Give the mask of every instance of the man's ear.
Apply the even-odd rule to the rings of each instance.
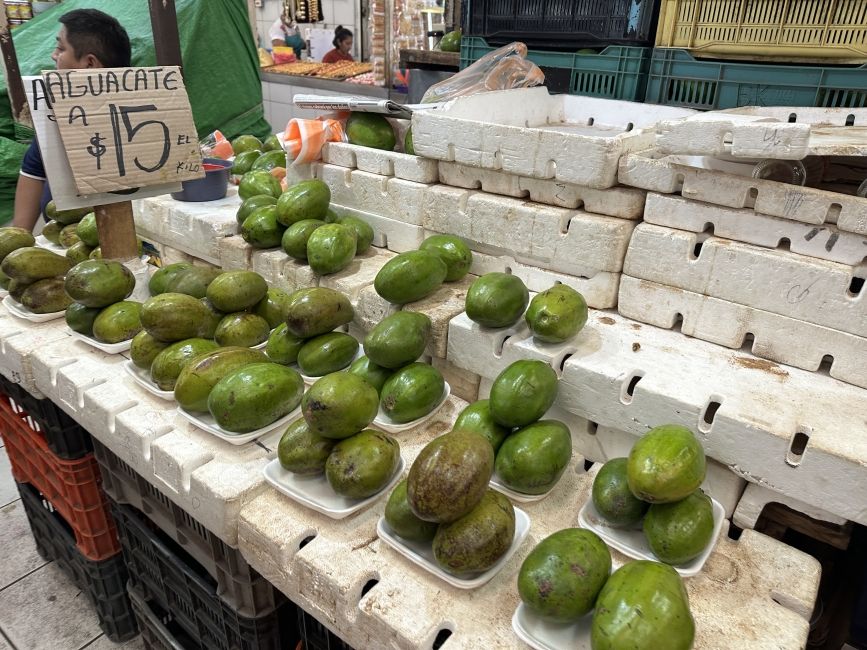
[[[83,60],[84,65],[83,67],[88,69],[93,68],[103,68],[104,66],[96,56],[92,54],[87,54]]]

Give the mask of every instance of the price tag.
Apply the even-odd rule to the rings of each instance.
[[[188,98],[180,70],[177,66],[142,68],[121,68],[49,71],[42,74],[44,88],[52,107],[79,195],[118,191],[199,178],[204,175],[200,150]]]

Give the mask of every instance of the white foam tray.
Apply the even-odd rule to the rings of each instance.
[[[660,561],[653,553],[643,532],[641,524],[627,528],[617,528],[609,526],[597,511],[591,499],[584,504],[579,513],[578,520],[581,527],[591,530],[604,540],[609,546],[634,559]],[[725,520],[725,510],[719,502],[711,498],[714,525],[711,540],[699,556],[689,562],[679,565],[673,567],[682,577],[691,577],[699,574],[713,551]]]
[[[549,95],[545,87],[488,92],[456,99],[441,108],[414,112],[412,120],[414,151],[425,157],[541,179],[552,179],[602,189],[616,185],[617,160],[624,154],[653,147],[655,125],[659,120],[676,119],[693,114],[692,110],[571,95]]]
[[[515,530],[512,543],[507,551],[494,566],[472,578],[460,578],[451,574],[439,567],[435,560],[431,543],[413,542],[401,538],[393,532],[385,521],[384,516],[379,519],[376,530],[378,537],[389,546],[416,565],[453,586],[463,589],[475,589],[488,583],[509,561],[526,538],[530,529],[530,517],[522,510],[514,506],[515,520]]]
[[[446,402],[451,394],[451,386],[445,381],[443,396],[439,403],[426,415],[416,419],[407,423],[396,423],[385,414],[381,406],[372,424],[377,427],[389,433],[398,433],[412,429],[417,427],[433,418]]]
[[[67,327],[68,332],[72,337],[108,354],[118,354],[127,351],[131,348],[131,339],[112,344],[101,342],[91,337],[82,334]]]
[[[174,401],[174,392],[161,390],[152,380],[148,371],[137,366],[130,360],[123,364],[125,372],[140,386],[152,394],[164,400],[170,401]]]
[[[696,155],[721,156],[728,155],[740,158],[765,158],[799,160],[809,155],[828,156],[855,156],[867,154],[867,109],[834,108],[778,107],[740,107],[738,108],[694,114],[686,119],[662,120],[658,126],[657,147],[662,153]],[[848,124],[854,116],[854,123]]]
[[[272,423],[257,430],[247,433],[234,433],[221,428],[210,413],[194,415],[179,406],[178,412],[181,416],[202,430],[215,436],[233,445],[242,445],[256,440],[287,425],[302,414],[300,404],[296,409]]]
[[[65,316],[65,310],[61,311],[44,314],[35,314],[22,305],[8,294],[2,300],[2,304],[6,307],[7,311],[14,316],[21,319],[36,323],[41,323],[61,318]]]
[[[495,470],[490,481],[490,487],[510,498],[512,501],[520,503],[533,503],[543,499],[556,487],[556,483],[547,491],[540,494],[528,494],[515,491],[505,486]]]
[[[352,499],[336,494],[328,482],[324,474],[309,476],[296,475],[284,469],[277,458],[270,461],[263,470],[264,479],[278,491],[295,501],[333,519],[343,519],[368,507],[385,494],[388,494],[401,477],[405,468],[405,462],[401,456],[398,467],[387,485],[374,495],[363,499]]]
[[[591,630],[593,615],[592,611],[573,624],[559,624],[544,620],[533,613],[524,603],[520,603],[513,614],[512,621],[512,628],[518,638],[535,650],[591,650]]]

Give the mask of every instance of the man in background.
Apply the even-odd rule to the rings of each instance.
[[[98,10],[92,9],[77,9],[60,16],[61,27],[56,39],[56,46],[52,58],[58,70],[116,67],[129,67],[131,60],[131,48],[128,34],[116,19]],[[24,157],[16,189],[13,225],[32,231],[51,196],[38,143],[34,138]]]

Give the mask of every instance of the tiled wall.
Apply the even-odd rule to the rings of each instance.
[[[334,30],[338,25],[342,25],[352,31],[355,36],[352,55],[358,60],[360,49],[360,40],[358,33],[361,27],[360,8],[360,0],[319,0],[326,21],[314,25],[319,28]],[[256,13],[257,26],[260,46],[270,49],[268,34],[270,27],[279,16],[282,8],[282,0],[263,0],[263,7],[257,8]]]

